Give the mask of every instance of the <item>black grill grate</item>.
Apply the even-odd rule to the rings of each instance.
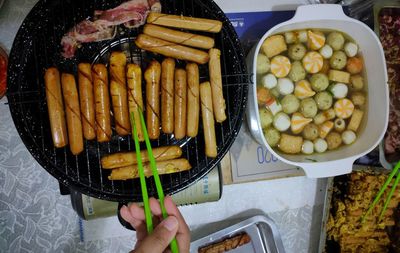
[[[133,141],[129,137],[119,137],[114,133],[111,142],[99,143],[95,141],[85,141],[85,151],[75,157],[69,152],[69,148],[55,149],[52,143],[48,119],[43,77],[45,68],[56,65],[60,71],[77,73],[77,62],[98,62],[107,63],[111,51],[124,50],[128,56],[128,61],[139,63],[144,69],[152,58],[161,61],[163,57],[142,51],[135,46],[133,42],[141,28],[129,30],[119,26],[116,38],[110,41],[87,44],[77,51],[77,56],[70,60],[64,60],[60,54],[61,49],[59,43],[63,34],[76,23],[92,14],[94,10],[111,8],[121,3],[121,1],[81,1],[63,0],[51,1],[41,0],[33,9],[23,23],[15,39],[9,60],[8,80],[9,88],[7,95],[13,120],[24,143],[31,153],[44,168],[66,186],[70,186],[83,193],[99,198],[117,201],[141,201],[140,180],[112,181],[107,179],[109,172],[101,169],[100,158],[105,154],[134,149]],[[213,1],[191,0],[162,0],[163,12],[167,13],[209,18],[221,20],[224,24],[222,32],[214,36],[217,48],[221,49],[222,55],[223,90],[227,105],[227,120],[221,124],[216,124],[218,155],[215,159],[207,158],[204,153],[204,141],[201,120],[198,137],[177,141],[170,135],[162,134],[158,140],[152,142],[152,147],[176,144],[183,148],[183,156],[189,160],[193,168],[189,171],[175,174],[160,176],[166,193],[174,193],[194,183],[212,169],[224,156],[229,149],[239,131],[243,118],[250,78],[247,74],[244,62],[244,55],[237,37],[229,21]],[[206,64],[200,67],[200,81],[208,80],[208,68]],[[152,179],[148,179],[149,195],[155,195],[155,187]],[[184,67],[184,62],[177,61],[177,66]]]

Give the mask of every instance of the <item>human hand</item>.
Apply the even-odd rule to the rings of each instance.
[[[151,211],[153,215],[153,224],[155,228],[152,234],[148,235],[146,227],[145,216],[143,208],[134,203],[129,206],[123,206],[120,210],[121,217],[126,221],[130,223],[133,228],[135,228],[137,235],[137,241],[135,248],[132,252],[137,253],[161,253],[166,251],[174,236],[176,237],[180,253],[185,253],[189,252],[190,242],[190,231],[183,217],[170,196],[164,198],[164,204],[169,217],[163,221],[161,209],[159,202],[154,198],[149,199]]]

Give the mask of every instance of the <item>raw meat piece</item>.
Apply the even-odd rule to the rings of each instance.
[[[62,38],[61,43],[63,50],[62,55],[66,58],[71,58],[75,55],[76,49],[80,47],[82,43],[94,42],[111,39],[115,36],[116,28],[117,25],[123,24],[127,27],[132,28],[139,27],[145,23],[147,16],[150,11],[159,12],[161,11],[161,5],[159,0],[130,0],[112,9],[106,10],[96,10],[94,13],[94,21],[88,19],[82,21],[76,25],[67,33]]]
[[[389,119],[389,123],[385,138],[385,154],[393,154],[400,151],[400,78],[399,74],[400,68],[400,8],[385,8],[380,11],[379,19],[380,39],[385,52],[385,56],[387,64],[388,79],[389,85],[390,99],[389,110],[390,108]]]

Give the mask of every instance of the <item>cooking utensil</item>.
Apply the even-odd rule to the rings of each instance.
[[[360,223],[364,223],[367,217],[372,211],[373,209],[379,201],[382,196],[384,192],[391,182],[393,178],[397,173],[400,167],[400,161],[399,161],[393,170],[389,175],[387,179],[378,193],[374,200],[369,207],[367,211],[363,216]],[[379,219],[380,220],[382,219],[384,215],[388,205],[399,182],[400,181],[400,177],[398,174],[386,199],[382,210],[380,214]]]
[[[297,29],[329,29],[342,31],[352,37],[359,46],[361,55],[363,56],[368,87],[368,104],[364,120],[364,124],[358,132],[357,140],[354,144],[321,154],[305,155],[291,155],[285,154],[274,149],[269,146],[264,136],[260,121],[259,111],[257,101],[257,81],[254,77],[254,83],[251,89],[248,102],[247,115],[249,127],[255,139],[261,144],[267,147],[270,152],[277,158],[286,163],[303,168],[307,176],[314,178],[335,176],[351,172],[353,163],[358,158],[370,152],[378,145],[384,134],[387,127],[388,117],[388,94],[386,65],[383,50],[378,38],[369,27],[357,20],[350,18],[344,14],[341,5],[322,4],[318,5],[307,5],[298,7],[295,16],[290,20],[274,27],[266,33],[248,55],[247,62],[251,73],[256,74],[256,57],[264,40],[271,35]]]
[[[130,116],[131,122],[131,126],[133,126],[133,137],[135,142],[135,146],[138,164],[138,168],[140,177],[144,207],[146,223],[148,233],[152,233],[153,229],[152,218],[147,192],[147,188],[144,174],[144,170],[141,157],[140,147],[138,135],[134,118],[134,113],[132,112]],[[150,165],[155,183],[156,183],[157,192],[163,217],[164,219],[168,217],[168,215],[164,205],[164,194],[157,170],[156,163],[152,150],[143,114],[139,106],[137,109],[140,116],[141,126],[142,128],[148,154]],[[172,253],[178,253],[179,251],[177,242],[175,236],[170,244],[170,248]]]
[[[106,1],[102,0],[86,1],[57,0],[53,1],[40,0],[27,16],[17,34],[9,57],[8,98],[11,113],[18,132],[24,144],[38,162],[51,174],[63,184],[87,195],[102,199],[125,202],[142,200],[139,179],[115,182],[107,179],[108,172],[101,169],[100,158],[107,154],[134,149],[134,142],[129,136],[121,137],[114,134],[110,142],[100,143],[93,141],[85,141],[85,150],[78,156],[71,155],[68,149],[55,149],[52,144],[45,95],[43,76],[45,68],[55,65],[62,71],[76,73],[78,62],[104,63],[108,64],[110,51],[124,51],[127,55],[128,61],[139,63],[144,70],[152,59],[163,60],[162,56],[142,51],[133,42],[136,36],[141,32],[141,28],[128,30],[122,26],[118,28],[117,36],[113,40],[85,44],[78,50],[75,58],[68,60],[61,57],[60,38],[75,24],[93,14],[94,10],[112,8],[120,4],[121,0]],[[183,150],[183,157],[187,158],[192,166],[191,170],[181,173],[159,176],[166,194],[173,194],[187,187],[198,180],[219,163],[233,143],[242,123],[247,97],[247,91],[249,79],[240,42],[231,24],[219,7],[212,0],[161,0],[163,11],[165,13],[217,19],[223,22],[223,28],[220,33],[213,35],[216,43],[215,47],[221,49],[223,91],[226,102],[227,120],[216,126],[218,154],[215,159],[207,158],[204,152],[204,143],[203,130],[200,122],[199,132],[197,138],[185,138],[178,141],[172,135],[162,134],[159,139],[151,142],[152,146],[179,145]],[[200,65],[200,82],[209,80],[208,65]],[[155,195],[156,189],[154,181],[147,181],[149,197]],[[178,61],[176,66],[183,66],[182,62]]]
[[[143,166],[141,156],[141,151],[136,127],[133,113],[131,113],[130,118],[131,126],[133,126],[132,129],[132,139],[134,139],[135,144],[135,148],[137,159],[137,166],[139,174],[143,203],[145,216],[146,226],[148,233],[150,233],[153,231],[152,216],[150,207],[149,203],[149,199],[147,189],[146,183]]]

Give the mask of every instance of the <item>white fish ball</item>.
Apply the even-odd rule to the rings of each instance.
[[[352,42],[347,42],[344,47],[344,50],[347,56],[350,57],[354,57],[358,52],[358,48],[357,44],[356,44]]]
[[[332,47],[326,44],[326,45],[323,46],[319,51],[319,53],[324,57],[322,58],[328,59],[332,57],[333,51]]]
[[[342,138],[343,142],[347,145],[352,144],[356,139],[356,135],[353,131],[349,130],[347,130],[342,133]]]
[[[325,152],[327,150],[328,146],[327,142],[323,139],[321,138],[319,138],[314,141],[314,148],[316,152],[321,153]]]
[[[334,97],[334,98],[338,99],[345,98],[347,96],[348,90],[348,86],[345,84],[341,83],[337,83],[332,87],[331,91]]]
[[[275,115],[273,124],[275,128],[279,131],[283,132],[289,129],[291,123],[290,121],[290,117],[286,114],[282,112],[279,112],[279,113]]]
[[[309,141],[310,140],[305,140],[302,145],[302,153],[307,154],[312,154],[314,151],[314,146],[313,142]]]
[[[273,74],[269,73],[271,74],[268,74],[262,77],[261,82],[264,87],[268,89],[272,89],[277,86],[277,82],[278,82],[276,78]]]
[[[287,95],[293,93],[294,89],[294,83],[288,78],[279,78],[277,84],[279,92],[283,95]]]

